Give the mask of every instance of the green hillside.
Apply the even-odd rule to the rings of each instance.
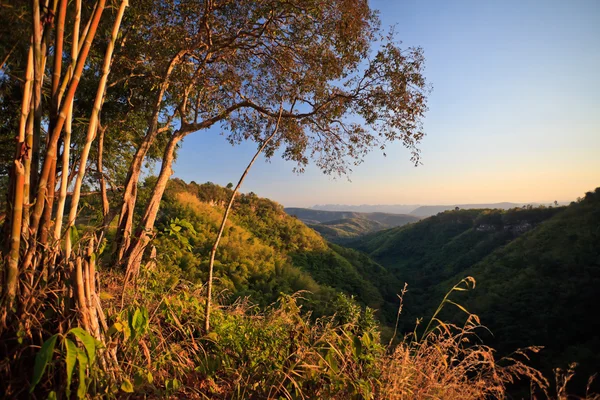
[[[358,302],[376,309],[393,310],[394,293],[388,289],[389,282],[394,280],[390,273],[367,257],[353,250],[330,245],[320,236],[297,219],[286,214],[281,205],[250,193],[237,196],[216,257],[215,274],[217,281],[217,292],[225,290],[233,299],[249,295],[254,303],[265,306],[275,301],[281,293],[292,293],[306,289],[307,306],[319,315],[327,313],[332,300],[338,291],[353,295]],[[231,190],[209,183],[200,185],[175,179],[171,181],[161,206],[161,214],[157,224],[158,234],[155,242],[160,263],[173,269],[183,277],[192,281],[206,282],[210,249],[223,214],[223,205],[231,194]]]
[[[325,238],[330,241],[341,243],[365,234],[379,231],[390,228],[388,226],[379,222],[363,218],[346,218],[337,220],[329,221],[318,224],[309,224],[308,226],[315,230]]]
[[[346,211],[329,211],[300,208],[285,208],[285,212],[290,215],[298,218],[321,234],[327,240],[335,243],[342,244],[350,240],[366,234],[404,225],[418,221],[420,217],[404,214],[397,214],[377,212],[366,213]]]
[[[401,329],[412,332],[416,318],[430,316],[439,302],[439,298],[456,282],[469,275],[477,279],[477,289],[457,300],[479,316],[495,335],[492,341],[501,352],[533,344],[545,346],[541,361],[542,365],[566,367],[570,361],[579,361],[583,375],[600,370],[600,342],[599,338],[600,322],[596,317],[600,296],[600,189],[587,194],[584,199],[567,207],[500,210],[468,210],[448,211],[414,224],[366,236],[351,243],[352,247],[366,252],[396,276],[401,281],[409,283]],[[456,318],[461,312],[456,308],[453,316],[449,312],[446,317]]]

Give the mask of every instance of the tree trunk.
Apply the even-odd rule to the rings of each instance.
[[[97,157],[97,161],[98,179],[101,193],[102,205],[103,225],[107,224],[111,221],[106,221],[108,215],[110,210],[110,207],[107,194],[106,185],[105,179],[103,171],[103,149],[104,139],[106,128],[101,126],[99,128],[100,133],[98,141]]]
[[[19,261],[20,245],[21,227],[23,207],[24,168],[20,160],[15,160],[15,189],[12,220],[10,247],[4,294],[6,302],[2,314],[2,326],[4,326],[6,316],[5,312],[11,309],[17,291],[18,277],[19,273],[18,269]]]
[[[144,159],[151,146],[159,133],[158,124],[162,102],[167,89],[169,88],[171,75],[176,65],[182,60],[187,51],[181,51],[171,60],[162,78],[161,87],[157,95],[147,132],[134,157],[130,166],[126,180],[123,194],[120,215],[115,240],[117,247],[117,262],[120,263],[123,259],[125,254],[130,246],[130,238],[133,225],[133,216],[137,195],[137,187]]]
[[[33,46],[29,47],[28,58],[25,76],[25,81],[21,109],[18,140],[15,156],[16,160],[21,158],[24,163],[23,168],[23,189],[22,198],[20,202],[21,206],[26,208],[29,200],[29,178],[27,174],[30,164],[30,148],[28,144],[29,133],[28,126],[32,127],[31,110],[32,88],[34,63],[33,52]],[[23,223],[25,220],[22,215],[28,210],[23,209],[21,213],[22,221],[17,222],[23,233]],[[10,205],[17,204],[14,197],[7,203]],[[13,197],[15,188],[13,186],[9,191],[9,195]],[[13,179],[16,181],[16,175],[13,175]],[[15,223],[11,219],[11,224]]]
[[[60,0],[60,4],[57,23],[56,23],[54,51],[54,59],[51,92],[51,102],[49,131],[52,131],[56,122],[60,101],[59,96],[59,88],[62,71],[62,63],[64,35],[65,19],[68,0]],[[41,232],[39,241],[44,247],[47,243],[49,234],[55,194],[56,180],[56,169],[57,157],[54,156],[49,177],[48,184],[50,195],[46,196],[44,210],[41,223]]]
[[[67,111],[65,126],[65,131],[63,139],[63,148],[61,174],[60,191],[57,208],[55,222],[54,237],[55,241],[60,239],[64,214],[68,183],[69,171],[70,149],[72,126],[73,103],[71,103]],[[71,53],[71,65],[74,66],[77,62],[79,43],[79,35],[81,15],[81,0],[76,0],[75,7],[75,17],[73,31]],[[73,68],[68,69],[65,79],[71,80]],[[66,258],[70,257],[70,243],[66,253]]]
[[[92,143],[95,138],[98,129],[101,109],[104,101],[106,86],[116,40],[125,9],[128,5],[128,0],[122,0],[118,13],[113,26],[111,37],[106,50],[101,77],[98,86],[91,116],[89,122],[85,145],[81,153],[78,173],[75,184],[72,197],[71,206],[67,223],[67,229],[74,225],[77,214],[79,199],[80,201],[81,188],[86,170],[87,162]]]
[[[34,0],[32,13],[33,41],[33,66],[34,76],[31,107],[29,114],[27,132],[27,144],[29,155],[25,160],[25,176],[24,189],[27,193],[24,199],[25,203],[25,212],[23,216],[23,231],[27,238],[29,234],[30,214],[29,210],[32,200],[35,196],[34,190],[37,180],[37,174],[39,143],[39,132],[41,116],[41,89],[43,76],[42,57],[42,29],[39,0]]]
[[[134,237],[130,246],[125,253],[126,267],[126,272],[124,288],[126,284],[137,277],[145,248],[150,240],[150,233],[154,226],[160,203],[169,179],[173,172],[172,165],[174,158],[174,153],[178,143],[186,135],[176,132],[172,136],[165,149],[160,173],[157,181],[154,187],[150,198],[147,203],[142,221],[140,223],[140,228],[136,237]]]
[[[58,139],[64,125],[66,118],[67,110],[74,98],[89,50],[97,29],[105,4],[105,0],[98,0],[97,7],[93,16],[93,20],[82,48],[64,101],[62,104],[58,119],[55,127],[51,134],[46,151],[46,156],[38,184],[38,191],[34,208],[31,217],[30,229],[31,233],[30,244],[28,251],[23,262],[23,269],[27,269],[31,264],[34,255],[36,251],[36,234],[41,217],[45,201],[45,197],[47,192],[48,179],[52,164],[52,160],[56,157]]]
[[[277,133],[281,119],[283,107],[280,107],[279,115],[274,129],[271,135],[267,137],[255,154],[244,171],[232,193],[228,203],[218,232],[214,243],[211,250],[209,265],[209,274],[207,288],[207,293],[205,309],[205,333],[209,333],[210,327],[211,301],[212,293],[212,287],[214,264],[217,249],[226,225],[227,220],[237,193],[255,161],[267,145]]]

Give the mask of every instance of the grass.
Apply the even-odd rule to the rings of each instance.
[[[283,295],[277,302],[261,311],[246,297],[229,304],[226,295],[217,296],[220,305],[213,314],[213,329],[207,334],[202,331],[205,286],[181,280],[158,267],[145,269],[136,287],[129,289],[125,296],[125,307],[121,307],[120,272],[103,272],[101,295],[109,326],[102,345],[97,343],[98,349],[115,355],[119,364],[108,367],[96,363],[71,378],[70,391],[88,398],[122,398],[126,396],[154,398],[225,399],[487,399],[507,399],[509,386],[520,380],[531,387],[530,398],[568,399],[565,391],[573,371],[561,372],[553,396],[550,382],[538,371],[528,366],[528,356],[540,350],[534,347],[517,351],[510,357],[497,360],[493,349],[481,343],[478,334],[483,328],[477,316],[469,314],[464,325],[460,326],[444,322],[434,317],[422,336],[412,334],[386,346],[381,343],[379,328],[371,309],[361,307],[350,297],[339,295],[334,303],[335,315],[316,319],[302,310],[303,294]],[[67,388],[63,373],[68,356],[58,345],[53,353],[44,355],[48,367],[35,388],[34,397],[64,398]],[[23,364],[12,369],[31,372],[2,378],[14,392],[6,392],[7,397],[21,393],[16,388],[29,387],[33,373],[32,358],[23,356]],[[450,299],[451,293],[469,288],[475,283],[471,278],[457,284],[440,306],[459,306]],[[38,353],[39,346],[32,346],[22,352]],[[589,394],[588,399],[600,399]]]

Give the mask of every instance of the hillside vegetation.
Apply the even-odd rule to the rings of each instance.
[[[536,364],[547,368],[558,367],[566,368],[571,362],[578,362],[583,376],[597,372],[600,368],[599,322],[595,317],[600,299],[600,221],[600,188],[586,195],[584,199],[567,207],[500,210],[469,210],[447,211],[412,225],[370,235],[351,243],[352,247],[364,251],[410,287],[406,297],[401,330],[412,331],[417,317],[427,317],[433,313],[438,298],[458,280],[466,276],[472,276],[477,280],[478,288],[458,300],[470,311],[477,313],[494,334],[494,338],[485,338],[505,353],[515,348],[533,344],[546,347]],[[447,313],[446,317],[456,318],[461,312],[457,308],[455,313]]]
[[[348,211],[329,211],[301,208],[285,208],[285,212],[300,219],[318,232],[329,241],[337,243],[344,243],[351,239],[370,233],[408,224],[418,221],[419,218],[411,215],[376,212],[367,213]]]
[[[168,185],[159,215],[153,252],[134,287],[121,291],[122,271],[104,268],[99,286],[106,313],[106,349],[83,330],[71,330],[53,335],[42,344],[42,350],[16,347],[12,356],[25,365],[37,365],[22,378],[2,381],[0,388],[17,397],[30,388],[36,396],[66,397],[76,392],[79,398],[94,396],[117,398],[127,396],[234,399],[255,398],[408,399],[459,399],[506,398],[520,382],[538,398],[566,398],[570,372],[561,372],[556,386],[530,365],[527,357],[536,356],[540,349],[533,347],[504,358],[479,340],[486,334],[476,314],[454,315],[449,299],[471,306],[479,301],[474,279],[442,278],[437,286],[419,291],[415,282],[399,300],[401,270],[385,268],[363,252],[329,243],[297,219],[287,215],[279,204],[250,193],[238,196],[216,259],[216,301],[211,332],[203,332],[207,256],[223,212],[223,205],[232,191],[210,183],[196,184],[174,179]],[[401,237],[408,247],[403,252],[418,248],[416,239],[408,244],[408,231],[428,233],[439,231],[438,243],[420,243],[432,251],[446,238],[460,238],[471,229],[492,241],[513,243],[558,217],[568,218],[569,209],[497,210],[448,212],[412,225],[374,234],[362,243],[381,251],[393,249],[391,239]],[[422,310],[431,322],[404,337],[417,310]],[[94,215],[82,215],[79,234],[85,237],[87,224],[93,221]],[[390,336],[401,303],[400,332]],[[107,369],[94,368],[94,364],[121,361]],[[152,177],[140,189],[140,197],[147,196]],[[593,211],[590,196],[579,205]],[[442,310],[431,320],[431,311],[442,302]],[[101,199],[91,197],[88,211]],[[421,293],[422,304],[414,301],[414,293]],[[435,291],[444,289],[451,295],[447,298]],[[68,375],[67,385],[55,383]],[[485,325],[493,318],[493,314],[481,320]],[[68,361],[76,354],[77,365]],[[503,323],[512,322],[509,312]],[[15,337],[3,345],[17,342]]]
[[[444,205],[425,205],[417,207],[408,214],[423,218],[435,215],[441,212],[455,210],[456,208],[461,209],[502,209],[507,210],[523,206],[521,204],[506,202],[501,203],[481,204],[466,204]]]
[[[281,292],[291,294],[301,290],[310,291],[306,296],[310,306],[319,316],[328,313],[331,300],[338,291],[354,296],[359,303],[375,309],[385,309],[390,316],[395,308],[397,287],[392,286],[397,282],[390,273],[369,258],[355,251],[328,244],[324,239],[297,219],[286,214],[281,205],[251,193],[240,195],[234,204],[233,214],[229,220],[216,256],[215,272],[217,292],[225,290],[233,299],[249,295],[255,304],[265,306],[277,300]],[[155,243],[159,262],[174,269],[181,276],[193,281],[206,281],[210,250],[222,217],[224,203],[231,194],[231,190],[209,183],[200,185],[175,179],[168,186],[157,223],[158,233]]]
[[[309,224],[307,225],[316,231],[329,241],[333,241],[339,243],[352,239],[365,234],[380,231],[390,227],[379,222],[363,218],[345,218],[337,220],[328,221],[318,224]]]

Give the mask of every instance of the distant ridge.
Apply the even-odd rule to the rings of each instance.
[[[551,202],[518,203],[512,202],[500,202],[498,203],[458,204],[444,205],[403,205],[399,204],[387,205],[383,204],[375,205],[366,204],[360,205],[329,204],[319,205],[315,205],[307,209],[318,211],[334,212],[345,213],[345,215],[339,215],[338,218],[350,218],[357,217],[351,213],[376,213],[399,214],[410,215],[421,218],[432,216],[444,211],[453,210],[457,207],[460,209],[501,209],[505,210],[515,208],[520,208],[526,205],[538,206],[541,205],[551,205]],[[560,205],[566,205],[570,202],[559,202]]]
[[[352,239],[365,234],[417,222],[420,218],[413,215],[405,214],[374,212],[367,213],[350,211],[329,211],[304,208],[285,208],[284,211],[289,215],[296,217],[317,231],[328,240],[339,243]]]
[[[438,214],[440,212],[456,209],[457,206],[460,209],[502,209],[506,210],[514,208],[522,207],[524,205],[521,203],[502,202],[500,203],[478,204],[467,204],[445,205],[435,205],[421,206],[417,208],[410,212],[410,215],[421,217],[426,217]],[[537,205],[536,203],[531,205]]]
[[[341,211],[352,212],[369,213],[378,212],[394,214],[408,214],[420,206],[421,205],[403,205],[399,204],[389,205],[372,205],[368,204],[358,205],[329,204],[325,204],[323,205],[314,205],[309,209],[327,211]]]
[[[303,208],[298,208],[291,207],[283,209],[287,214],[295,216],[306,223],[312,224],[323,223],[339,220],[356,218],[365,219],[378,222],[388,227],[394,227],[403,225],[407,223],[419,221],[419,218],[413,215],[405,214],[374,212],[368,213],[348,211],[328,211]]]

